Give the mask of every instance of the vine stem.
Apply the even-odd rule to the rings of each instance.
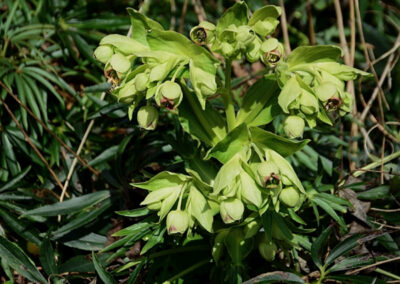
[[[227,59],[226,61],[225,76],[225,86],[224,97],[225,111],[227,122],[228,128],[228,132],[232,130],[235,126],[235,120],[236,120],[233,100],[231,94],[231,83],[232,61]]]

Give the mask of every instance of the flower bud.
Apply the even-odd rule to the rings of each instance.
[[[122,87],[118,89],[117,95],[118,101],[126,103],[132,103],[137,93],[134,83],[134,81],[129,81],[124,85],[120,86]]]
[[[180,103],[183,97],[182,89],[181,89],[180,85],[174,82],[170,81],[167,81],[162,84],[159,87],[156,92],[156,101],[158,105],[163,105],[169,109],[175,109]]]
[[[273,238],[279,240],[285,240],[285,238],[282,232],[276,222],[274,222],[273,221],[271,230],[272,236]]]
[[[97,59],[104,64],[106,64],[114,53],[112,47],[107,45],[103,45],[96,48],[95,52],[94,50],[94,55],[96,59]]]
[[[112,55],[110,59],[110,64],[113,70],[114,69],[116,72],[121,73],[125,73],[130,69],[131,65],[131,63],[129,59],[125,56],[119,53],[115,53],[117,54]]]
[[[141,74],[136,75],[135,80],[135,86],[137,91],[142,92],[146,90],[149,82],[149,78],[148,74],[144,73],[139,73]]]
[[[225,58],[229,58],[232,57],[235,51],[234,47],[229,43],[225,42],[222,42],[221,45],[221,53]]]
[[[197,26],[191,29],[190,34],[190,36],[191,40],[197,44],[202,45],[208,44],[212,42],[214,38],[215,30],[215,25],[209,22],[205,21],[203,21]]]
[[[262,43],[259,37],[255,37],[251,43],[249,45],[246,52],[246,57],[249,62],[253,63],[259,60],[260,58],[261,53],[260,52],[260,48]]]
[[[245,225],[244,228],[245,239],[251,238],[252,237],[257,234],[261,226],[260,222],[253,220]]]
[[[323,82],[315,88],[315,92],[318,97],[322,102],[326,102],[327,101],[331,98],[333,97],[337,97],[337,86],[334,84],[330,82]]]
[[[300,108],[303,113],[309,115],[311,115],[319,111],[319,106],[317,98],[306,90],[303,90],[301,95],[300,98]]]
[[[155,107],[151,106],[144,106],[139,109],[139,110],[137,114],[137,120],[140,127],[145,129],[148,130],[153,130],[156,128],[158,120],[158,115],[159,117],[158,111]]]
[[[280,201],[284,203],[286,206],[290,207],[294,207],[298,204],[300,197],[298,190],[297,190],[293,187],[285,187],[281,192],[279,197]]]
[[[304,120],[300,117],[295,115],[291,115],[286,118],[284,122],[284,130],[286,135],[290,138],[295,138],[302,137],[304,132],[305,124]]]
[[[189,225],[190,218],[188,214],[184,211],[178,210],[173,210],[167,215],[167,219],[166,221],[168,234],[174,234],[178,233],[182,234],[188,229]]]
[[[268,35],[272,33],[276,28],[279,23],[279,21],[273,18],[267,18],[262,21],[258,21],[254,26],[254,29],[257,34],[264,38]]]
[[[256,206],[256,207],[260,207],[262,204],[262,199],[261,192],[258,188],[256,183],[255,182],[246,172],[242,171],[241,170],[240,177],[241,184],[240,189],[240,194],[243,201],[248,204],[252,204]]]
[[[263,162],[258,166],[257,171],[261,179],[263,186],[267,188],[275,188],[279,185],[281,177],[280,176],[280,171],[277,165],[271,161],[265,161],[267,162]]]
[[[158,202],[151,203],[147,205],[147,207],[149,210],[153,210],[157,211],[161,209],[162,203],[161,201],[156,201]]]
[[[262,54],[263,52],[262,60],[264,63],[272,67],[276,66],[282,57],[284,53],[284,50],[282,44],[275,38],[270,38],[268,39],[262,43],[261,48]]]
[[[254,40],[255,36],[255,33],[253,29],[248,26],[239,26],[237,30],[236,39],[237,42],[243,45],[246,45],[250,43]]]
[[[262,257],[268,261],[269,262],[273,261],[275,258],[276,253],[277,251],[277,247],[275,243],[271,241],[261,241],[258,246],[259,251]]]
[[[238,199],[234,198],[232,198],[221,202],[220,207],[220,213],[221,217],[224,222],[224,223],[229,224],[238,221],[242,218],[244,210],[244,206],[242,202]]]

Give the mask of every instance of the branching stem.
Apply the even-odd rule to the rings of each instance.
[[[225,76],[225,90],[223,94],[224,98],[225,110],[228,128],[228,131],[231,131],[235,126],[235,113],[234,104],[231,93],[231,75],[232,69],[231,60],[227,59],[226,61]]]

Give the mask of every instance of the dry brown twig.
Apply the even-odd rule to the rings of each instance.
[[[188,0],[185,0],[183,5],[181,14],[180,23],[178,31],[182,34],[184,29],[185,18],[186,16],[188,4]]]
[[[286,56],[290,54],[291,53],[291,49],[290,44],[288,32],[287,21],[285,9],[283,0],[280,0],[280,6],[282,10],[281,18],[281,22],[282,32],[284,40],[285,52]]]
[[[351,48],[353,49],[349,52],[348,46],[344,30],[343,18],[341,6],[339,0],[334,0],[334,2],[336,17],[339,34],[341,48],[342,48],[344,56],[344,61],[346,65],[353,67],[354,63],[355,43],[355,32],[354,9],[353,0],[350,1],[350,15],[351,37]],[[355,155],[358,151],[358,143],[353,139],[358,136],[358,125],[353,121],[351,125],[350,132],[350,140],[351,138],[350,147],[349,168],[352,172],[356,167],[356,163],[353,159]],[[358,112],[357,109],[356,97],[355,96],[354,81],[348,81],[347,84],[347,91],[352,95],[353,99],[353,106],[352,113],[353,117],[356,117]]]

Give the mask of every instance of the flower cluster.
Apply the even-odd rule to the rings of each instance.
[[[221,18],[216,26],[210,22],[204,21],[190,31],[190,38],[196,43],[200,45],[210,45],[211,50],[230,60],[239,59],[245,56],[249,62],[255,62],[261,59],[266,64],[274,67],[283,56],[283,46],[274,38],[268,38],[275,30],[279,22],[277,19],[281,13],[280,8],[275,6],[266,6],[256,11],[250,19],[247,15],[248,11],[244,3],[239,3],[228,10]],[[242,16],[234,22],[230,18],[230,13]]]
[[[136,107],[144,100],[147,100],[147,106],[140,108],[137,114],[138,123],[143,129],[151,130],[155,129],[158,118],[157,109],[153,105],[171,110],[176,110],[183,99],[183,92],[181,86],[181,80],[189,80],[204,109],[206,97],[215,94],[217,87],[215,77],[216,70],[218,63],[208,51],[194,44],[182,35],[172,31],[165,31],[161,25],[145,17],[133,9],[129,9],[132,21],[132,27],[134,31],[131,37],[114,34],[106,36],[101,40],[100,45],[94,52],[94,56],[105,65],[104,71],[106,76],[113,85],[112,94],[120,101],[131,105],[129,112],[130,119]]]
[[[286,119],[284,127],[287,136],[294,138],[302,136],[306,121],[309,127],[312,128],[316,126],[318,121],[326,124],[331,125],[335,114],[342,116],[350,112],[352,108],[353,100],[352,95],[345,90],[345,81],[353,80],[359,75],[368,75],[368,73],[359,70],[339,63],[337,61],[342,52],[340,48],[332,46],[318,46],[316,47],[300,47],[293,51],[285,61],[281,61],[277,66],[276,71],[278,82],[282,87],[278,100],[280,106],[284,112],[290,114]]]

